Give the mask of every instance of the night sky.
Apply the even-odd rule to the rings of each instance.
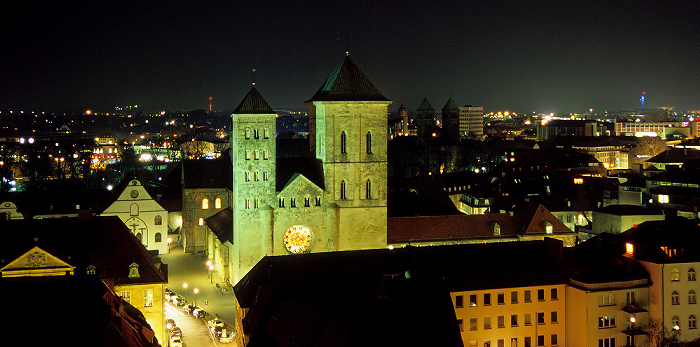
[[[519,112],[595,112],[637,109],[642,91],[647,93],[646,107],[670,106],[686,110],[700,110],[700,0],[690,1],[363,1],[224,1],[220,0],[122,1],[9,1],[0,4],[0,110],[48,111],[66,109],[113,112],[115,106],[138,105],[148,111],[206,109],[212,96],[215,110],[231,110],[242,100],[254,79],[259,90],[274,109],[307,109],[303,102],[312,96],[343,58],[348,44],[351,58],[391,101],[390,111],[403,104],[414,111],[425,96],[438,111],[451,96],[458,105],[471,104],[484,106],[487,111],[508,110]]]

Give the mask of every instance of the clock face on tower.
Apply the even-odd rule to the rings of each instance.
[[[283,240],[285,248],[292,254],[306,253],[310,250],[313,239],[313,235],[309,228],[301,225],[294,225],[285,232]]]

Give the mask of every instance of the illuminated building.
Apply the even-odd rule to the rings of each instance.
[[[483,129],[484,115],[483,106],[466,105],[459,108],[459,132],[463,138],[470,135],[480,139],[484,133]]]
[[[166,254],[168,251],[167,239],[168,235],[168,212],[157,202],[153,198],[139,180],[133,179],[126,179],[117,188],[120,193],[118,198],[100,214],[104,216],[118,216],[121,220],[144,245],[147,249],[158,251],[159,254]]]
[[[183,163],[183,242],[187,252],[206,254],[211,259],[219,259],[227,264],[215,265],[222,270],[216,275],[235,284],[264,256],[379,248],[386,248],[387,192],[387,108],[390,103],[363,74],[347,55],[319,90],[305,103],[309,106],[310,140],[308,157],[277,157],[276,114],[254,85],[232,114],[231,159],[206,160],[217,164]],[[225,232],[226,228],[208,228],[205,222],[224,218],[223,209],[232,207],[232,235],[230,239],[217,232]],[[224,202],[218,207],[213,202],[219,198]],[[214,165],[206,169],[202,165]],[[217,243],[211,232],[217,235]],[[224,182],[226,174],[230,180]]]
[[[670,218],[664,221],[656,221],[643,223],[622,234],[616,240],[621,248],[629,242],[633,247],[633,252],[629,256],[639,261],[649,274],[651,282],[648,305],[650,321],[658,325],[648,331],[650,338],[658,338],[662,328],[666,329],[666,336],[675,335],[682,341],[689,341],[700,338],[700,331],[697,327],[699,313],[697,309],[699,288],[697,280],[697,273],[700,269],[700,227],[695,220],[689,220],[682,218]]]
[[[164,292],[167,281],[167,267],[154,258],[117,217],[96,217],[86,214],[76,218],[29,219],[18,221],[1,221],[0,228],[6,233],[0,247],[2,280],[0,291],[6,296],[11,289],[10,283],[30,283],[26,288],[35,296],[24,300],[8,300],[5,307],[13,311],[15,318],[25,312],[31,313],[31,319],[36,318],[37,312],[45,312],[40,315],[51,321],[42,331],[50,332],[53,327],[59,327],[62,341],[72,345],[94,345],[95,341],[77,343],[84,336],[108,339],[116,337],[146,339],[146,345],[154,344],[153,335],[161,342],[166,340],[164,300]],[[52,300],[60,302],[59,308],[45,306],[55,304]],[[27,319],[17,321],[26,328]],[[47,293],[58,296],[45,300]],[[8,337],[8,331],[2,330],[4,335]],[[122,346],[123,340],[116,343]]]

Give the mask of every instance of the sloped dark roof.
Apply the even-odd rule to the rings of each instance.
[[[364,74],[360,70],[347,55],[344,60],[336,68],[325,82],[308,102],[317,101],[388,101]]]
[[[30,339],[37,334],[36,324],[26,324],[37,320],[37,312],[41,312],[41,320],[47,323],[41,325],[41,335],[55,340],[49,344],[69,346],[158,346],[153,331],[146,321],[141,312],[109,290],[104,283],[94,276],[76,275],[70,276],[21,277],[0,279],[0,296],[13,299],[4,301],[3,308],[12,314],[12,319],[5,320],[0,328],[0,332],[4,338],[14,341]],[[46,294],[61,301],[59,306],[47,309]]]
[[[227,242],[233,243],[233,216],[231,207],[227,207],[222,210],[214,215],[210,217],[205,220],[206,224],[219,239],[223,243]]]
[[[653,157],[646,160],[647,163],[682,163],[688,160],[695,159],[700,159],[700,150],[689,148],[670,148]]]
[[[409,247],[400,249],[318,253],[264,258],[233,288],[239,303],[249,311],[243,321],[243,331],[256,346],[307,345],[357,345],[369,343],[373,345],[410,345],[463,346],[449,293],[456,291],[557,284],[567,283],[560,260],[561,242],[550,240],[532,242],[430,247]],[[470,266],[464,264],[489,264],[489,266]],[[422,304],[414,305],[418,296]]]
[[[442,111],[458,111],[459,109],[459,108],[452,98],[450,97],[444,106],[443,105]]]
[[[238,106],[233,113],[236,114],[274,114],[275,112],[269,105],[266,101],[254,86],[253,86]]]
[[[150,254],[143,244],[136,238],[118,217],[114,216],[86,218],[59,218],[12,220],[0,222],[0,227],[3,231],[3,241],[0,245],[1,268],[36,246],[69,264],[76,267],[75,272],[85,273],[88,266],[93,265],[99,277],[116,284],[151,283],[167,283],[167,275],[165,264],[153,263]],[[134,262],[139,264],[139,278],[129,278],[129,266]]]
[[[293,176],[298,173],[301,174],[322,189],[325,189],[324,176],[322,162],[315,158],[306,157],[290,158],[279,158],[278,156],[276,163],[276,191],[281,191]]]
[[[424,98],[421,103],[416,110],[416,111],[420,112],[425,111],[434,111],[434,109],[427,99],[428,98]]]
[[[636,205],[610,205],[599,209],[595,211],[597,212],[604,213],[614,215],[621,215],[619,216],[628,215],[663,215],[663,211],[658,208],[648,207]]]
[[[182,166],[183,168],[183,188],[227,188],[232,189],[232,164],[230,156],[227,153],[215,159],[193,159],[183,160]]]
[[[696,262],[700,261],[700,227],[697,220],[691,220],[666,216],[668,217],[662,221],[650,221],[642,223],[621,234],[611,236],[619,242],[619,249],[624,251],[624,243],[629,242],[633,244],[634,248],[633,255],[635,259],[653,262],[658,264],[665,263],[673,263]]]

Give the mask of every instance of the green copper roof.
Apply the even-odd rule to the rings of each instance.
[[[459,108],[452,98],[449,98],[449,99],[445,105],[442,109],[442,111],[459,110]]]
[[[434,109],[427,99],[425,97],[419,106],[416,110],[417,111],[433,110],[434,112]]]
[[[331,75],[316,93],[309,101],[388,101],[360,70],[347,55],[342,63],[338,65]]]
[[[275,112],[269,105],[255,87],[253,86],[241,103],[238,106],[233,113],[236,114],[274,114]]]

